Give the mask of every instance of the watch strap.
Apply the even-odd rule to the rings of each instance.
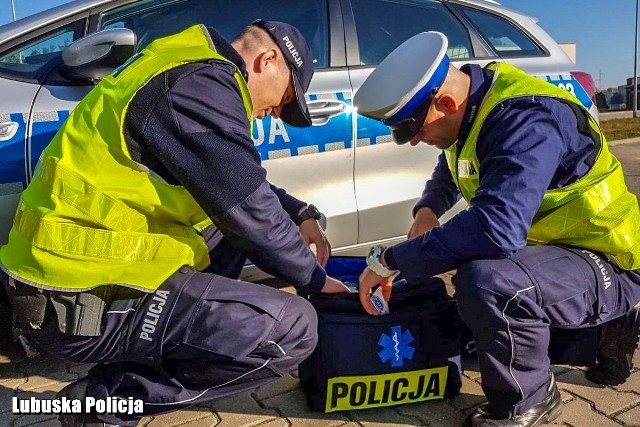
[[[396,270],[391,270],[387,268],[381,263],[380,258],[385,248],[379,245],[374,245],[371,249],[369,254],[366,260],[368,269],[369,268],[376,274],[382,277],[391,277],[397,275],[399,272]]]
[[[321,216],[319,212],[316,207],[312,204],[310,204],[300,213],[296,219],[295,223],[299,226],[300,225],[305,221],[312,218],[317,220],[321,219]]]

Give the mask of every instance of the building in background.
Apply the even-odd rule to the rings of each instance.
[[[572,61],[575,65],[576,59],[577,47],[575,42],[571,43],[559,43],[559,45]]]
[[[615,88],[609,88],[604,91],[607,103],[610,111],[623,110],[627,108],[627,85],[621,85]]]

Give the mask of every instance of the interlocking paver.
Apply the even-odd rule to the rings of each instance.
[[[15,426],[28,425],[36,424],[41,427],[59,427],[59,424],[55,415],[49,414],[37,415],[17,414],[9,413],[12,417]],[[22,391],[15,391],[15,396],[22,400],[27,400],[34,397],[40,400],[47,399],[53,399],[55,395],[66,383],[54,383],[35,390],[20,392]],[[0,423],[0,425],[6,425]]]
[[[627,391],[640,393],[640,371],[635,370],[624,384],[614,387],[617,391]],[[640,354],[640,350],[636,353]]]
[[[31,426],[35,424],[44,427],[44,426],[51,427],[59,427],[59,424],[55,415],[49,415],[22,415],[15,419],[11,425],[13,427],[18,427]]]
[[[30,390],[37,389],[50,384],[55,383],[63,382],[67,383],[78,379],[78,374],[67,372],[67,365],[64,361],[47,357],[38,358],[37,362],[24,363],[19,365],[18,371],[27,376],[27,380],[17,388],[20,390]]]
[[[16,417],[17,416],[13,415],[11,411],[7,412],[4,412],[0,413],[0,426],[11,426],[13,422],[13,421]]]
[[[179,411],[172,412],[152,417],[147,417],[142,419],[139,425],[142,427],[166,427],[181,426],[187,423],[192,423],[195,421],[203,421],[203,426],[207,425],[205,419],[214,418],[214,425],[220,420],[211,413],[209,408],[198,407],[200,406]]]
[[[296,389],[296,390],[264,400],[262,403],[264,407],[276,410],[282,416],[287,418],[290,422],[292,427],[300,427],[341,426],[351,421],[342,413],[332,413],[326,414],[309,410],[306,404],[306,400],[301,388]]]
[[[7,378],[0,379],[0,387],[11,389],[15,389],[27,381],[26,375],[19,373],[10,373]]]
[[[218,427],[244,427],[253,426],[277,419],[281,418],[276,410],[262,407],[249,393],[242,394],[233,396],[213,402],[207,405],[218,417],[221,421]],[[288,424],[285,419],[280,419],[280,422],[275,424],[284,427]]]
[[[589,403],[580,399],[576,399],[569,402],[564,405],[563,413],[560,416],[552,425],[568,425],[574,427],[621,427],[618,423],[593,410]]]
[[[2,365],[7,365],[12,363],[12,362],[11,358],[7,355],[3,354],[0,354],[0,367],[2,367]]]
[[[67,363],[66,368],[67,372],[77,375],[77,379],[83,378],[87,376],[88,372],[95,364],[87,363],[82,364],[74,363]]]
[[[57,383],[51,386],[47,386],[40,389],[22,392],[18,391],[15,392],[15,396],[20,400],[28,400],[32,397],[40,400],[45,399],[54,399],[58,390],[64,387],[65,383]]]
[[[586,379],[582,371],[573,370],[557,377],[559,387],[594,404],[596,411],[606,415],[612,415],[627,409],[640,403],[640,394],[629,392],[617,392],[613,389],[609,387],[600,387]]]
[[[282,394],[287,393],[301,386],[299,380],[291,375],[286,375],[277,380],[256,389],[253,393],[254,398],[259,401],[263,400]]]
[[[219,418],[212,414],[198,418],[194,418],[186,421],[176,426],[177,427],[213,427],[218,426],[220,421]],[[151,426],[165,426],[165,424],[148,424]],[[138,427],[143,427],[142,425]]]
[[[285,418],[279,418],[271,420],[270,420],[255,427],[281,427],[285,426],[286,427],[290,426],[290,425],[289,421]]]
[[[29,424],[29,426],[27,427],[58,427],[61,425],[54,419],[48,419],[43,421],[37,422],[34,424]]]
[[[3,412],[11,411],[12,407],[12,398],[16,395],[16,391],[13,389],[0,386],[0,413],[5,413]]]
[[[615,419],[621,422],[628,427],[640,427],[640,405],[622,413],[615,417]]]
[[[18,378],[24,377],[24,374],[17,371],[16,363],[11,362],[4,364],[0,364],[0,385],[4,382]]]
[[[355,411],[350,411],[346,413],[349,418],[360,425],[368,427],[404,426],[413,426],[422,424],[420,419],[409,413],[402,413],[391,408],[386,407],[384,408],[377,408]]]
[[[486,400],[480,384],[476,381],[470,379],[463,375],[462,380],[462,385],[460,395],[451,400],[451,404],[457,409],[464,410],[475,407],[482,403]]]
[[[421,422],[414,425],[423,425],[437,427],[461,426],[466,416],[462,411],[452,406],[451,402],[447,400],[441,400],[439,401],[430,401],[410,404],[401,406],[396,409],[399,413],[414,417]]]

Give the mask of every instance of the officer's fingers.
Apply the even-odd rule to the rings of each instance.
[[[359,283],[362,284],[366,277],[366,275],[368,268],[364,268],[366,269],[360,274],[359,279]]]
[[[373,305],[370,299],[370,290],[367,286],[363,286],[361,282],[359,289],[359,296],[361,304],[367,313],[373,315],[377,315],[379,314]]]
[[[342,285],[342,289],[339,291],[337,292],[342,293],[350,293],[351,291],[351,289],[345,285],[343,283]]]
[[[381,289],[382,295],[385,300],[388,301],[390,300],[392,291],[392,284],[386,284],[381,287]]]
[[[327,277],[325,284],[321,291],[323,293],[343,293],[350,292],[350,289],[341,282],[328,276]]]
[[[370,298],[368,295],[364,296],[360,293],[360,300],[363,307],[366,312],[371,315],[379,315],[378,311],[375,308],[370,300]]]

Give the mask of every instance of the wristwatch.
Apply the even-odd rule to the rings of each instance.
[[[380,261],[380,257],[385,249],[386,248],[380,245],[376,245],[371,248],[369,255],[366,260],[367,266],[371,270],[378,275],[382,277],[391,277],[396,275],[400,272],[397,270],[391,270],[385,267]]]
[[[295,222],[298,226],[308,219],[312,218],[318,220],[322,219],[322,214],[313,204],[309,204],[298,216]]]

